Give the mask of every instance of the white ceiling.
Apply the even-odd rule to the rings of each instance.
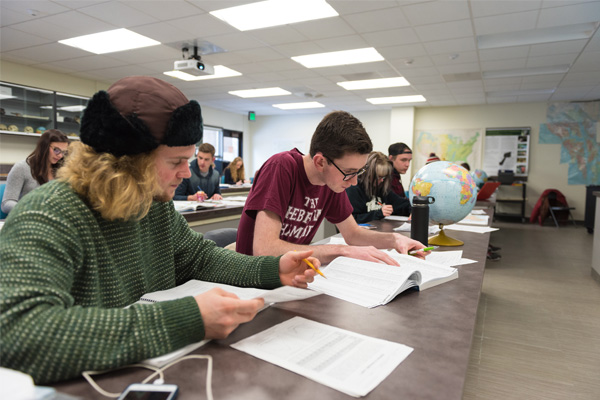
[[[315,100],[325,105],[325,111],[341,109],[351,112],[389,109],[398,105],[371,105],[366,98],[421,94],[427,99],[426,103],[410,104],[421,107],[526,102],[580,101],[600,99],[600,36],[597,23],[592,38],[550,43],[479,50],[476,36],[530,30],[600,21],[600,1],[568,0],[448,0],[440,1],[418,0],[327,0],[338,13],[338,17],[242,32],[210,15],[208,11],[254,2],[250,0],[90,1],[86,0],[18,1],[0,0],[0,56],[2,60],[108,83],[129,75],[150,75],[169,81],[202,105],[239,114],[255,111],[259,115],[309,113],[315,110],[282,111],[271,104]],[[210,42],[226,52],[205,55],[202,60],[215,65],[224,65],[244,74],[238,77],[192,82],[186,82],[161,74],[173,68],[173,62],[182,58],[182,43]],[[108,30],[126,28],[161,42],[161,45],[130,51],[97,55],[56,43],[61,39]],[[308,69],[291,60],[291,56],[375,46],[386,61],[345,66]],[[408,87],[353,91],[346,91],[335,83],[339,81],[404,76],[412,85]],[[483,72],[569,65],[568,72],[521,77],[481,79]],[[289,96],[244,99],[231,95],[227,91],[278,86],[293,93]],[[538,94],[513,94],[524,89]]]

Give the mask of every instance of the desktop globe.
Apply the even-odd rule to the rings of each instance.
[[[486,172],[480,169],[475,169],[475,170],[471,172],[471,177],[472,176],[478,188],[480,189],[488,179],[488,176]]]
[[[471,211],[475,204],[477,196],[477,187],[473,178],[467,170],[459,165],[446,161],[439,161],[423,166],[413,178],[409,187],[409,197],[412,205],[414,196],[434,196],[435,202],[429,205],[429,221],[440,225],[440,234],[428,239],[428,244],[446,246],[456,246],[463,245],[462,241],[448,237],[443,230],[443,226],[455,223],[465,218]]]

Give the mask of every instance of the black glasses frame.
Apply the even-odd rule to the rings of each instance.
[[[343,181],[348,181],[352,179],[356,176],[359,176],[364,173],[367,169],[367,165],[363,166],[362,168],[355,172],[349,174],[342,171],[333,161],[333,160],[328,157],[324,155],[324,159],[325,158],[343,175]]]
[[[54,154],[58,156],[59,155],[66,156],[68,154],[68,150],[64,150],[64,151],[59,148],[55,146],[50,146],[54,153]]]

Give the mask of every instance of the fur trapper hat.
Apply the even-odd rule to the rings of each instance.
[[[80,133],[81,141],[100,153],[110,153],[116,156],[131,155],[150,152],[162,144],[169,146],[186,146],[195,144],[201,140],[203,131],[202,118],[200,105],[195,100],[189,101],[181,91],[172,85],[157,78],[141,76],[130,76],[122,79],[113,84],[107,91],[99,91],[91,98],[83,114]]]

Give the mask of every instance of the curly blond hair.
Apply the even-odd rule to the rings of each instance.
[[[130,156],[117,157],[109,153],[97,153],[93,148],[80,142],[73,142],[70,147],[69,155],[63,167],[59,169],[57,179],[69,183],[76,193],[85,198],[92,208],[100,213],[105,220],[139,220],[147,214],[155,197],[161,196],[161,189],[158,183],[155,162],[155,152],[146,153]]]

